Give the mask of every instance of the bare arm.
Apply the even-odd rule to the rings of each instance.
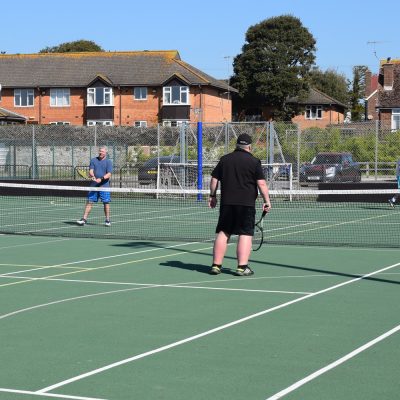
[[[269,195],[269,191],[268,186],[264,178],[259,180],[257,180],[257,185],[260,192],[263,198],[263,211],[269,212],[271,208],[271,204]]]
[[[210,183],[210,188],[209,207],[211,208],[215,208],[217,204],[217,199],[216,194],[218,186],[219,181],[216,178],[212,177]]]

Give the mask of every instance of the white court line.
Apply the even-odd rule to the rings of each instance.
[[[144,286],[153,285],[153,283],[122,282],[114,281],[85,280],[75,279],[58,278],[44,277],[40,277],[18,276],[0,275],[0,276],[8,279],[34,279],[48,281],[56,281],[74,283],[104,284],[117,285],[127,285]],[[324,274],[294,275],[268,276],[266,277],[248,277],[246,281],[256,280],[277,279],[309,278],[310,277],[333,277],[333,274]],[[238,278],[232,278],[228,279],[208,280],[198,281],[184,282],[172,284],[168,284],[173,286],[186,287],[183,285],[188,285],[208,283],[231,282],[233,281],[238,282]],[[164,285],[168,286],[167,284]]]
[[[137,288],[129,288],[116,290],[97,293],[86,295],[79,296],[71,298],[64,299],[38,305],[29,307],[22,309],[17,310],[6,314],[0,315],[0,320],[5,319],[9,317],[29,311],[45,307],[52,305],[64,303],[76,300],[84,299],[104,295],[118,293],[144,289],[158,287],[161,285],[147,285],[149,286],[144,286]]]
[[[317,227],[303,230],[299,231],[283,233],[278,235],[269,235],[269,239],[270,238],[285,236],[291,235],[298,234],[311,231],[330,228],[344,225],[351,224],[368,221],[374,219],[390,216],[390,214],[383,214],[375,216],[362,218],[353,220],[340,222],[328,225],[325,225],[321,227]],[[268,233],[269,231],[264,229],[264,233]]]
[[[345,362],[383,340],[392,335],[400,331],[400,325],[397,325],[396,327],[388,331],[376,338],[372,340],[360,347],[347,354],[339,359],[318,370],[304,378],[296,382],[290,386],[283,390],[266,399],[267,400],[277,400],[283,397],[297,389],[307,383],[313,380],[323,374]]]
[[[105,399],[95,398],[89,397],[73,396],[69,395],[57,394],[52,394],[46,393],[40,394],[35,392],[23,390],[19,390],[3,388],[0,388],[0,392],[10,393],[21,394],[26,394],[34,396],[42,396],[46,397],[63,399],[80,400],[107,400]]]
[[[37,270],[49,269],[54,268],[65,268],[71,265],[75,265],[79,264],[86,263],[103,260],[114,258],[127,256],[156,251],[160,251],[162,250],[169,249],[181,246],[186,246],[194,244],[199,244],[199,242],[191,242],[187,243],[182,243],[158,248],[154,248],[143,250],[126,253],[119,254],[94,258],[65,263],[60,264],[56,264],[44,266],[39,266],[31,265],[34,267],[38,267],[32,269],[26,270],[7,273],[2,276],[36,271]],[[98,267],[91,268],[87,268],[79,267],[79,269],[86,270],[96,270]],[[145,261],[144,259],[140,261]],[[8,263],[4,265],[9,265]]]
[[[143,358],[193,341],[209,335],[218,332],[247,321],[264,315],[288,306],[336,289],[353,283],[393,268],[400,265],[400,263],[396,263],[378,270],[350,280],[293,300],[248,316],[231,322],[201,333],[169,344],[116,362],[88,372],[68,379],[38,390],[37,393],[45,393],[66,385],[97,374],[105,371]]]
[[[50,240],[42,242],[38,242],[25,244],[13,245],[0,247],[0,250],[6,249],[19,247],[23,247],[39,245],[52,243],[57,242],[70,240],[75,238],[61,238],[63,239],[58,239]]]

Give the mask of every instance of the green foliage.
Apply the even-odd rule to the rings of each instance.
[[[350,92],[350,100],[352,120],[354,122],[363,120],[364,115],[364,106],[361,102],[365,95],[365,74],[369,67],[363,66],[355,66],[353,69],[353,79],[352,88]]]
[[[321,91],[331,97],[347,105],[350,99],[349,94],[348,88],[350,83],[347,79],[344,74],[339,74],[335,71],[331,69],[325,70],[327,71],[322,71],[318,68],[314,68],[310,74],[310,85],[315,88]]]
[[[57,46],[47,47],[39,51],[39,53],[57,53],[80,52],[100,52],[105,51],[101,47],[94,42],[82,39],[77,41],[63,43]]]
[[[239,96],[243,99],[242,104],[249,108],[269,106],[275,110],[275,115],[282,119],[286,119],[291,116],[291,111],[286,108],[285,102],[289,97],[300,96],[309,90],[308,79],[310,70],[315,60],[315,39],[308,30],[304,27],[299,19],[289,15],[285,15],[265,20],[249,28],[246,34],[246,42],[242,49],[242,53],[234,58],[234,75],[230,83],[239,90]]]

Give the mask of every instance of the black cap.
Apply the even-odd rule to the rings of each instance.
[[[251,137],[247,134],[240,134],[237,139],[237,144],[242,145],[249,145],[253,142],[252,141]]]

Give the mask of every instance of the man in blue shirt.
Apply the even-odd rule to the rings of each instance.
[[[97,187],[109,187],[110,185],[109,181],[112,173],[112,168],[113,168],[111,160],[107,158],[107,148],[103,146],[99,148],[99,156],[91,159],[89,169],[89,175],[91,179],[91,183],[90,186]],[[111,226],[110,217],[110,205],[111,197],[109,191],[90,191],[88,194],[87,201],[83,217],[77,221],[77,224],[83,226],[87,223],[87,219],[92,208],[93,203],[98,203],[99,197],[102,202],[104,207],[105,221],[105,226]]]

